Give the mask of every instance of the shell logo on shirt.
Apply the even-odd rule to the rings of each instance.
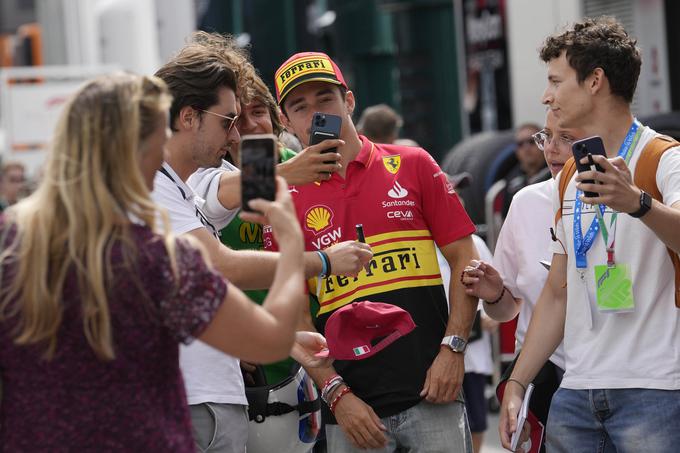
[[[395,174],[399,171],[400,167],[401,161],[400,155],[394,155],[390,156],[386,156],[382,158],[384,165],[388,172]]]
[[[322,205],[318,205],[310,208],[305,215],[305,227],[310,231],[312,231],[317,234],[329,227],[332,223],[333,213],[328,207]]]

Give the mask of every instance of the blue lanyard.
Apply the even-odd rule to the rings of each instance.
[[[582,204],[580,197],[582,194],[582,190],[577,190],[574,208],[573,235],[574,247],[576,258],[576,264],[577,268],[587,268],[587,261],[586,254],[591,247],[600,229],[600,226],[596,215],[585,235],[582,234],[581,220]],[[618,155],[622,157],[628,162],[630,158],[634,140],[636,137],[640,124],[635,118],[619,150]],[[605,205],[598,205],[596,209],[599,209],[603,217],[605,210]]]

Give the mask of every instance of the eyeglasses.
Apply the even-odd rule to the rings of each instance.
[[[524,147],[522,146],[529,145],[535,143],[534,135],[525,139],[519,140],[516,141],[516,146],[519,148]]]
[[[550,133],[544,129],[531,136],[539,149],[543,151],[548,144],[553,143],[554,136]],[[571,147],[573,140],[561,135],[556,137],[557,141],[562,145]],[[557,145],[558,143],[554,143]]]
[[[222,126],[228,135],[231,132],[240,116],[236,115],[232,117],[220,114],[206,110],[202,109],[198,109],[199,111],[213,115],[224,119]]]

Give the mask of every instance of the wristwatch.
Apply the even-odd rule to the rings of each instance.
[[[629,215],[635,218],[639,218],[643,216],[651,209],[652,205],[652,197],[647,193],[641,190],[640,201],[640,208],[633,212],[629,213]]]
[[[451,336],[446,336],[442,339],[441,344],[446,346],[450,348],[454,352],[460,353],[464,353],[466,349],[467,345],[467,340],[463,339],[463,338],[456,335],[449,335]]]

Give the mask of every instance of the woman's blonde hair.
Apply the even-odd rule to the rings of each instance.
[[[54,356],[64,309],[62,298],[65,279],[69,272],[75,272],[79,286],[84,335],[99,359],[110,360],[115,357],[107,291],[113,279],[110,256],[112,244],[123,244],[126,266],[135,255],[130,234],[131,218],[148,226],[154,231],[158,216],[163,217],[152,201],[139,165],[139,155],[144,152],[144,142],[163,122],[171,101],[165,82],[157,78],[118,73],[93,79],[79,90],[64,108],[57,125],[43,179],[35,193],[8,210],[0,257],[0,320],[15,316],[18,320],[15,340],[18,345],[45,344],[47,359]],[[164,222],[165,245],[174,264],[173,240],[167,233],[167,216]],[[13,240],[6,237],[9,230],[16,234]],[[11,276],[2,276],[11,268]]]

